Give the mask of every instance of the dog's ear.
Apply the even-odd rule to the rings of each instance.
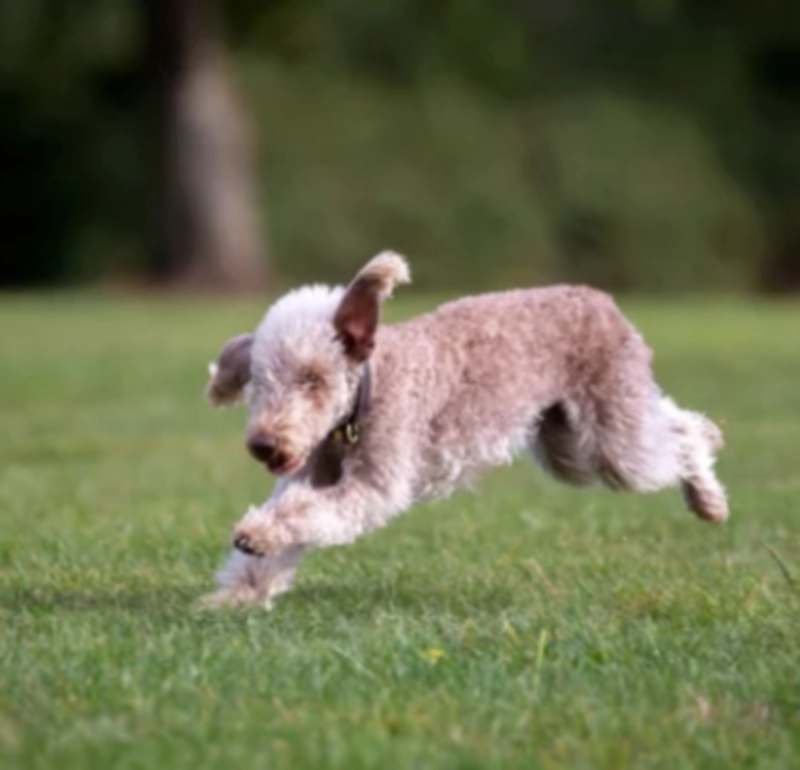
[[[224,345],[215,362],[209,365],[210,380],[206,389],[207,396],[212,405],[216,407],[236,404],[240,401],[243,389],[250,379],[250,372],[251,350],[254,338],[253,334],[244,334],[231,339]]]
[[[407,263],[403,257],[391,251],[386,251],[377,255],[362,268],[348,287],[334,317],[334,326],[348,356],[356,362],[364,361],[371,354],[374,344],[374,338],[379,319],[380,303],[391,296],[392,291],[396,285],[410,283],[410,273]]]

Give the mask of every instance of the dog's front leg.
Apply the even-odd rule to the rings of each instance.
[[[384,524],[395,514],[407,507],[405,494],[387,494],[370,483],[355,478],[339,485],[322,489],[316,489],[302,482],[289,485],[280,496],[269,499],[262,508],[251,508],[234,531],[233,542],[236,549],[249,554],[264,555],[280,553],[290,548],[319,548],[350,543],[363,534]]]
[[[232,551],[223,567],[217,574],[218,587],[215,592],[203,598],[199,604],[203,607],[214,607],[248,605],[260,605],[270,609],[276,598],[290,589],[298,565],[303,555],[303,549],[295,548],[263,557],[245,554],[238,550]]]

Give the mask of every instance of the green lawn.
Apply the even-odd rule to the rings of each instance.
[[[704,410],[725,425],[729,442],[719,467],[732,495],[732,521],[720,528],[700,523],[684,510],[677,493],[640,497],[559,487],[526,461],[487,476],[477,493],[419,509],[353,547],[317,553],[306,561],[295,589],[272,611],[194,612],[191,603],[211,588],[233,525],[249,503],[265,498],[271,481],[242,449],[243,412],[207,409],[203,397],[206,364],[227,336],[255,325],[258,304],[178,300],[126,301],[57,295],[0,299],[0,766],[34,768],[362,768],[792,768],[800,760],[800,306],[623,303],[656,348],[659,380],[682,404]],[[426,305],[397,302],[391,311],[402,316]]]

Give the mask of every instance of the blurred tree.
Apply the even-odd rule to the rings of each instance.
[[[215,0],[142,0],[146,35],[147,73],[153,86],[152,109],[156,158],[155,239],[147,269],[152,279],[185,286],[223,290],[259,289],[268,281],[259,222],[251,136],[218,33]]]
[[[759,149],[754,178],[765,200],[764,214],[769,234],[770,249],[762,267],[761,276],[764,287],[775,292],[800,291],[800,107],[800,40],[793,43],[781,41],[759,52],[754,64],[756,94],[762,119],[757,137]]]
[[[142,227],[138,201],[142,185],[135,169],[142,164],[136,141],[136,110],[129,75],[132,58],[131,18],[121,0],[87,0],[72,7],[59,0],[33,0],[23,3],[0,0],[0,167],[3,173],[0,188],[0,232],[3,258],[0,262],[0,284],[20,285],[85,279],[96,275],[111,261],[122,262],[120,243]]]
[[[0,284],[75,281],[113,274],[222,289],[255,286],[267,280],[254,178],[268,179],[273,264],[287,280],[339,276],[368,250],[390,244],[420,256],[419,285],[479,287],[522,281],[569,278],[634,290],[800,288],[800,3],[739,0],[156,0],[0,0],[0,237]],[[256,164],[232,72],[246,85],[264,164]]]

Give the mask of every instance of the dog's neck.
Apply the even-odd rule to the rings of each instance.
[[[353,408],[346,418],[331,433],[329,439],[336,443],[351,446],[357,444],[360,439],[362,423],[365,417],[370,404],[372,376],[370,364],[368,360],[363,364]]]
[[[308,471],[312,486],[325,487],[337,484],[343,475],[343,462],[346,456],[361,439],[362,425],[370,405],[371,395],[372,373],[368,362],[363,365],[353,407],[346,417],[337,425],[320,445],[310,460]]]

